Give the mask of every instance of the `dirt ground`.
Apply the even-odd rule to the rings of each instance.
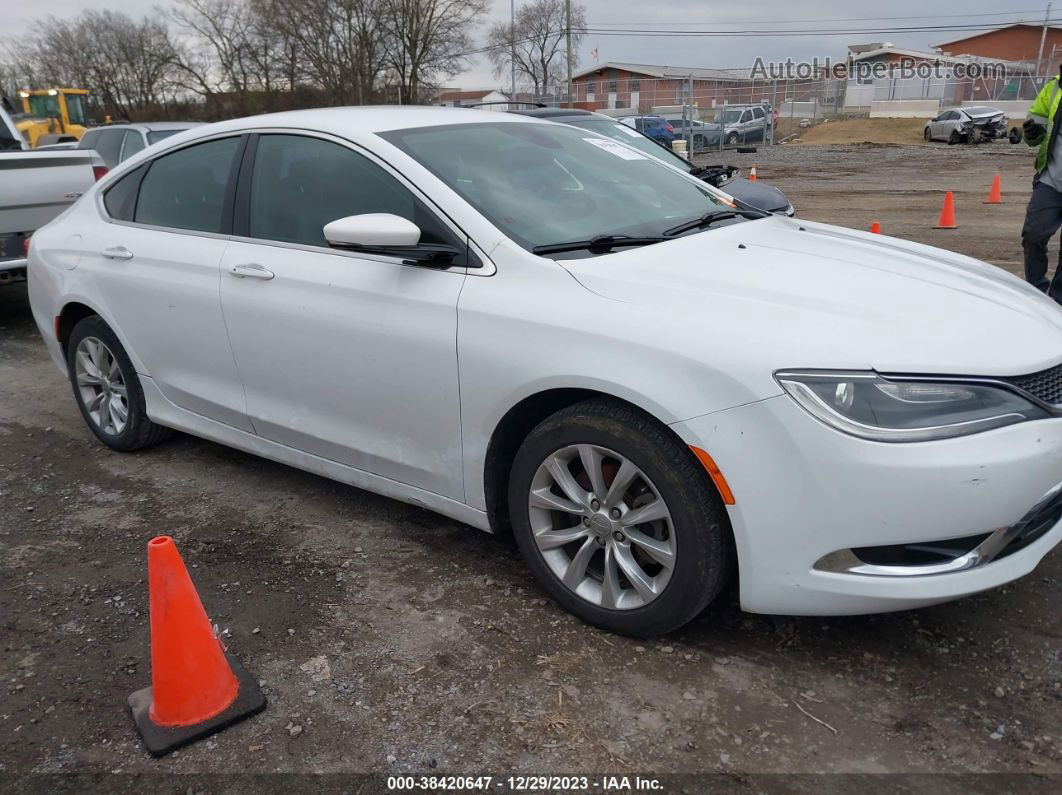
[[[996,773],[1062,775],[1062,553],[1052,553],[1033,574],[1005,588],[935,608],[889,615],[831,619],[780,619],[741,613],[730,591],[687,629],[658,641],[633,641],[588,628],[546,600],[510,545],[439,516],[188,436],[133,454],[117,454],[100,446],[81,421],[65,379],[48,359],[32,321],[24,284],[0,290],[0,789],[58,787],[56,779],[16,777],[25,774],[134,774],[96,781],[102,789],[185,789],[187,779],[149,779],[150,774],[321,773],[714,773],[715,790],[852,791],[835,778],[759,779],[758,774]],[[941,146],[780,147],[727,161],[758,165],[761,178],[786,189],[802,217],[864,228],[879,220],[886,233],[950,248],[1018,270],[1020,224],[1033,161],[1023,146]],[[209,612],[235,655],[262,680],[270,702],[264,713],[160,761],[143,752],[124,706],[128,694],[150,682],[145,544],[157,532],[175,536]],[[1058,779],[906,779],[910,791],[1013,791],[1058,786]],[[960,229],[933,230],[944,190],[955,190]],[[997,169],[1003,176],[1004,205],[981,204]],[[187,791],[236,791],[230,777],[187,784]],[[891,789],[899,780],[870,778],[857,784]],[[276,786],[277,778],[243,786],[246,791]],[[317,786],[294,778],[291,789]]]

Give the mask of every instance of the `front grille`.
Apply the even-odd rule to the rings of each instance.
[[[1046,403],[1057,406],[1062,404],[1062,364],[1043,371],[1028,375],[1003,379]]]

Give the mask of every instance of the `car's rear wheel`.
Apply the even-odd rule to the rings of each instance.
[[[103,443],[116,450],[130,451],[157,443],[171,434],[171,430],[152,422],[147,416],[143,391],[135,369],[115,334],[99,316],[90,316],[79,321],[71,332],[66,351],[69,376],[77,404],[89,428]]]
[[[590,400],[562,410],[545,420],[529,434],[516,454],[509,485],[509,505],[515,536],[525,559],[543,588],[566,609],[596,626],[632,636],[649,636],[674,630],[698,615],[723,587],[729,568],[730,545],[728,520],[720,498],[694,455],[669,429],[637,410],[617,402]]]

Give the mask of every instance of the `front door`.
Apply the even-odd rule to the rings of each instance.
[[[457,363],[457,300],[465,278],[463,269],[443,271],[405,265],[397,258],[335,250],[328,246],[321,230],[326,223],[352,214],[393,213],[414,221],[423,230],[422,241],[428,243],[440,223],[400,180],[371,159],[337,140],[298,134],[263,134],[253,143],[253,162],[246,185],[242,177],[236,212],[245,225],[223,256],[221,298],[232,346],[246,392],[248,414],[257,434],[281,444],[452,498],[463,499],[460,412]]]

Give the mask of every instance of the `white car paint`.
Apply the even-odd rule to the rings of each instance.
[[[423,165],[377,135],[377,131],[462,123],[547,124],[520,116],[432,107],[302,111],[229,121],[180,134],[123,164],[58,221],[39,231],[31,252],[30,292],[34,316],[57,367],[66,372],[54,320],[71,301],[86,304],[112,326],[141,377],[150,417],[156,422],[434,510],[484,530],[490,527],[484,483],[488,444],[504,415],[523,400],[553,389],[594,390],[635,404],[714,457],[737,498],[728,509],[736,540],[742,605],[748,610],[781,614],[863,613],[925,605],[997,586],[1029,572],[1062,538],[1061,524],[1016,553],[978,568],[944,574],[892,577],[815,569],[817,560],[837,550],[967,536],[1014,524],[1062,479],[1062,418],[1029,421],[959,438],[902,445],[849,437],[813,418],[784,393],[772,374],[781,369],[813,368],[995,377],[1034,373],[1062,363],[1062,309],[1024,282],[976,260],[904,241],[776,216],[585,259],[552,260],[520,247]],[[484,268],[436,270],[402,266],[395,258],[107,222],[100,192],[141,162],[194,140],[244,130],[307,131],[357,147],[389,169],[468,237]],[[235,269],[252,264],[276,278],[251,278]]]

